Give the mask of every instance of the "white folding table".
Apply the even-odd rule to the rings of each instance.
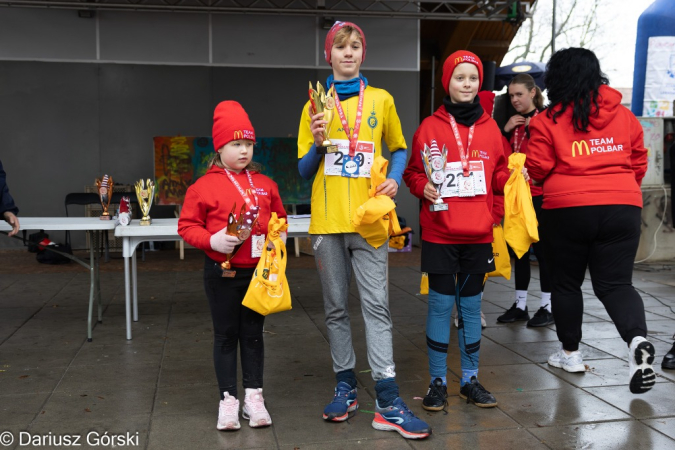
[[[92,342],[92,320],[94,299],[98,299],[98,322],[102,322],[102,306],[100,290],[99,259],[94,249],[96,247],[95,243],[102,232],[111,230],[115,228],[115,222],[111,220],[102,220],[98,218],[80,217],[25,217],[19,216],[20,230],[75,231],[86,231],[90,236],[90,257],[88,262],[73,255],[65,255],[90,271],[90,289],[87,336],[89,342]],[[11,226],[4,221],[0,220],[0,231],[11,231]]]
[[[144,241],[171,241],[182,240],[177,231],[178,218],[173,218],[167,219],[152,219],[151,225],[141,226],[139,220],[133,220],[131,224],[126,226],[116,226],[114,235],[123,239],[123,252],[125,276],[126,335],[128,340],[132,339],[131,323],[133,314],[133,321],[138,321],[137,269],[136,252],[136,247]],[[288,218],[288,237],[294,237],[308,236],[310,217],[301,218]]]

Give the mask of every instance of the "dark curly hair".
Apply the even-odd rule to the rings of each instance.
[[[545,83],[548,90],[549,106],[546,114],[556,123],[556,118],[563,114],[569,106],[573,106],[573,125],[575,130],[588,132],[589,117],[598,113],[599,106],[597,101],[599,94],[598,90],[601,85],[606,85],[610,82],[601,70],[599,62],[596,56],[592,51],[582,48],[568,48],[556,52],[550,59],[546,67]]]

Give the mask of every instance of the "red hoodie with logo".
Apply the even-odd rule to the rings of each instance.
[[[236,202],[236,215],[238,219],[240,208],[246,203],[243,197],[227,176],[224,170],[214,165],[187,190],[185,198],[178,223],[178,234],[189,244],[204,251],[212,259],[219,263],[225,261],[225,255],[211,249],[210,240],[211,235],[221,230],[227,226],[229,214]],[[257,224],[253,229],[251,234],[267,234],[271,212],[276,212],[279,218],[286,218],[286,213],[282,204],[277,184],[268,177],[257,172],[251,171],[251,177],[256,190],[260,211]],[[259,259],[251,257],[251,237],[249,237],[235,254],[231,261],[234,267],[248,268],[256,267]],[[246,173],[243,169],[239,174],[230,172],[239,185],[253,199],[250,193],[251,187]]]
[[[440,150],[445,145],[448,150],[447,163],[461,161],[457,144],[445,106],[441,106],[432,116],[426,118],[418,128],[413,138],[412,154],[403,176],[405,182],[413,195],[422,200],[423,204],[420,214],[420,224],[423,230],[422,239],[427,242],[443,244],[458,244],[491,243],[493,239],[493,219],[492,215],[493,199],[493,190],[497,193],[502,193],[509,174],[502,144],[502,136],[497,124],[490,116],[484,113],[475,123],[475,130],[469,150],[469,161],[482,161],[485,174],[486,194],[472,197],[450,197],[442,199],[448,204],[448,211],[433,212],[429,210],[430,202],[424,198],[424,188],[428,181],[422,162],[421,153],[425,145],[430,146],[435,139]],[[457,127],[463,144],[466,148],[470,128],[458,123]]]
[[[543,209],[553,209],[580,206],[621,204],[642,207],[642,195],[640,186],[647,169],[647,151],[644,146],[642,127],[634,115],[620,103],[621,93],[603,84],[599,89],[599,111],[590,115],[589,133],[573,130],[571,106],[553,122],[546,110],[530,120],[530,134],[525,165],[532,179],[543,184]]]

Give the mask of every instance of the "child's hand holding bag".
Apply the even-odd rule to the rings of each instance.
[[[242,304],[262,315],[291,310],[291,296],[285,273],[287,261],[287,253],[285,243],[282,237],[288,227],[285,219],[279,219],[274,211],[268,225],[267,241]]]

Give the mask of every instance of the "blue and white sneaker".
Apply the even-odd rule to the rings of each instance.
[[[432,432],[428,424],[415,416],[413,412],[409,409],[400,397],[397,397],[390,407],[381,408],[376,400],[376,408],[375,417],[372,423],[373,428],[384,431],[396,431],[402,436],[407,439],[423,439],[429,436]]]
[[[344,382],[339,382],[336,387],[333,401],[326,406],[324,410],[323,417],[324,420],[340,422],[347,420],[349,417],[349,413],[356,411],[358,409],[357,392],[356,388],[352,389],[350,385]]]

